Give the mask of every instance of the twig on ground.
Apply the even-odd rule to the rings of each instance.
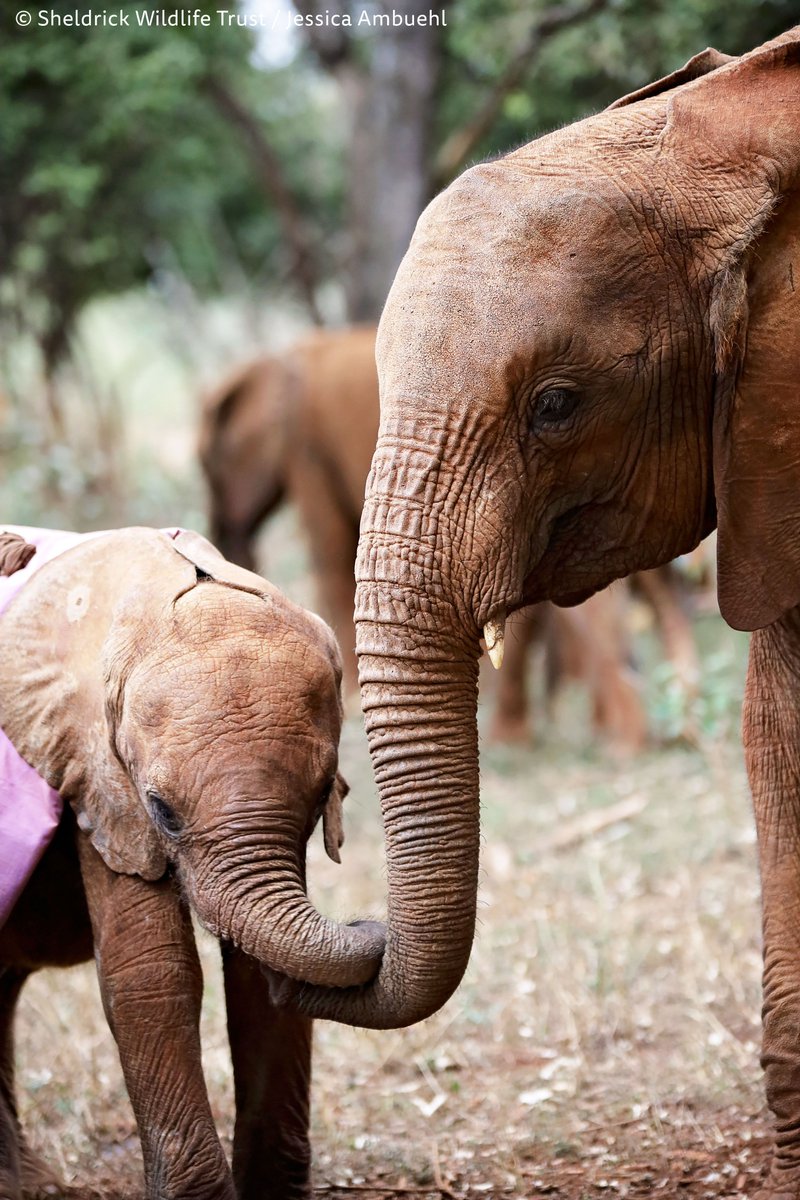
[[[633,796],[624,799],[615,804],[585,813],[559,828],[550,836],[539,842],[537,848],[539,856],[569,848],[589,838],[598,832],[610,826],[638,815],[644,810],[648,802],[645,796]]]
[[[452,1190],[444,1181],[442,1177],[438,1146],[438,1142],[434,1139],[432,1143],[432,1153],[431,1158],[434,1183],[440,1194],[449,1198],[449,1200],[458,1200],[455,1194]]]

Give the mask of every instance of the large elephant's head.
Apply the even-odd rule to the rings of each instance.
[[[721,607],[731,624],[748,629],[771,621],[800,599],[800,191],[800,29],[736,61],[709,50],[671,77],[597,115],[462,175],[422,216],[387,303],[377,338],[382,420],[362,520],[356,612],[362,698],[385,818],[389,888],[388,946],[377,980],[357,994],[305,993],[306,1012],[380,1026],[417,1020],[445,1001],[466,968],[473,934],[479,839],[476,680],[481,631],[495,659],[500,655],[504,616],[521,605],[549,598],[571,605],[619,577],[689,551],[718,521]]]
[[[305,844],[320,817],[327,851],[338,862],[344,782],[338,772],[341,660],[331,632],[320,619],[293,604],[265,580],[229,563],[200,536],[182,532],[175,539],[153,530],[127,529],[93,537],[44,564],[18,592],[3,615],[0,635],[0,724],[23,757],[73,804],[80,825],[111,870],[158,880],[172,863],[195,910],[209,928],[274,970],[295,979],[334,987],[359,984],[374,976],[383,948],[381,933],[368,926],[342,927],[316,913],[305,895]]]

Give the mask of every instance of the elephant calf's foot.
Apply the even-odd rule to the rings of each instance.
[[[67,1189],[61,1180],[45,1161],[26,1144],[20,1145],[20,1168],[21,1190],[23,1200],[44,1200],[48,1197],[61,1197],[67,1194]]]
[[[237,1195],[240,1200],[312,1200],[312,1191],[307,1164],[278,1164],[273,1161],[260,1170],[248,1174],[237,1179]]]
[[[22,1200],[22,1193],[19,1181],[18,1176],[0,1167],[0,1200]]]

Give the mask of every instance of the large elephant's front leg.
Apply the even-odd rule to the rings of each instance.
[[[275,1008],[270,1001],[267,981],[257,963],[229,945],[223,951],[228,1027],[235,1081],[236,1105],[233,1169],[239,1200],[306,1200],[310,1195],[309,1092],[311,1068],[312,1022],[307,1018]]]
[[[118,875],[108,869],[87,840],[81,837],[81,864],[93,928],[97,966],[105,1011],[118,1046],[123,1071],[141,1137],[148,1200],[235,1200],[232,1178],[214,1126],[202,1071],[199,1030],[202,978],[188,912],[173,881],[148,883],[137,877]]]
[[[764,1196],[796,1200],[800,1195],[800,611],[795,610],[774,625],[753,635],[744,708],[744,740],[757,824],[762,885],[764,958],[763,987],[763,1039],[762,1062],[766,1075],[767,1100],[775,1121],[776,1141],[770,1176]]]

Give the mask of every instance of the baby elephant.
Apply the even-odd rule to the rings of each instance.
[[[309,1195],[308,1099],[311,1046],[311,1021],[273,1006],[263,966],[295,980],[337,987],[365,984],[378,969],[384,943],[378,926],[342,927],[319,916],[305,895],[305,843],[321,816],[327,853],[338,862],[344,783],[337,770],[341,665],[333,635],[321,620],[292,604],[264,579],[226,562],[206,540],[193,533],[132,528],[102,534],[72,535],[18,529],[0,540],[0,683],[0,1198],[39,1196],[50,1177],[24,1141],[17,1117],[12,1079],[12,1017],[26,976],[40,967],[96,959],[105,1011],[117,1043],[143,1146],[147,1197],[153,1200],[286,1200]],[[214,1127],[201,1068],[198,1025],[202,985],[189,908],[221,940],[236,1106],[232,1173]]]

